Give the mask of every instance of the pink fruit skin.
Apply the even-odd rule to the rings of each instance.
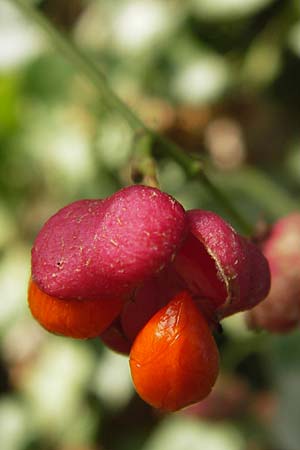
[[[186,224],[185,213],[181,205],[170,196],[154,188],[142,186],[130,186],[119,191],[105,200],[80,200],[65,207],[47,221],[37,237],[32,250],[32,277],[42,291],[52,296],[67,299],[89,299],[101,297],[126,296],[145,279],[162,270],[174,256],[185,235]]]
[[[102,342],[113,351],[126,355],[129,355],[132,343],[128,339],[125,335],[120,324],[118,320],[117,320],[107,328],[99,337]]]
[[[271,289],[269,294],[266,299],[247,314],[247,319],[248,325],[252,328],[263,328],[269,331],[282,333],[290,331],[298,325],[300,321],[300,217],[300,213],[293,213],[278,221],[273,226],[270,234],[262,245],[262,249],[265,256],[269,262],[272,278]]]
[[[125,304],[119,317],[99,338],[109,347],[119,353],[129,353],[134,340],[139,332],[159,309],[165,306],[180,292],[187,288],[184,282],[173,269],[172,264],[169,264],[166,268],[161,271],[147,280],[133,292],[130,298]]]
[[[122,330],[127,337],[132,343],[139,332],[159,309],[165,306],[180,292],[186,288],[186,284],[184,282],[175,271],[171,264],[162,271],[144,282],[142,286],[137,289],[132,297],[124,306],[121,315]]]
[[[192,210],[187,212],[187,220],[189,233],[174,262],[174,267],[186,282],[194,296],[205,299],[204,305],[207,305],[207,299],[211,299],[211,306],[219,320],[234,313],[251,308],[262,300],[268,293],[270,286],[270,273],[267,261],[258,248],[234,231],[231,226],[215,213],[201,210]],[[188,249],[186,246],[189,241],[193,243],[194,250]]]

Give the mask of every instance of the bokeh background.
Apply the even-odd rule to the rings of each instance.
[[[27,309],[26,292],[30,266],[30,249],[35,236],[46,219],[64,205],[79,198],[104,197],[130,182],[130,158],[137,138],[117,111],[106,107],[99,92],[60,54],[52,48],[46,34],[17,10],[12,0],[0,0],[0,400],[0,450],[300,450],[300,335],[298,331],[282,337],[248,331],[240,314],[224,321],[224,334],[218,337],[222,356],[221,376],[213,393],[201,404],[180,413],[164,416],[142,402],[133,391],[127,359],[104,348],[99,340],[77,341],[50,335],[34,322]],[[60,30],[72,37],[106,75],[111,86],[148,125],[172,139],[189,152],[205,162],[208,172],[250,222],[271,221],[299,208],[300,188],[300,0],[44,0],[33,2]],[[181,167],[156,148],[155,153],[161,187],[172,194],[188,208],[199,207],[215,210],[231,220],[198,181],[188,180]]]

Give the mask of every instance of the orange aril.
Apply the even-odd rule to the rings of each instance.
[[[56,334],[77,338],[88,338],[95,337],[102,333],[112,322],[120,312],[124,302],[121,298],[109,299],[77,300],[79,299],[66,300],[50,296],[40,290],[36,283],[30,278],[28,293],[28,301],[31,312],[34,317],[45,329]]]
[[[153,316],[136,337],[130,355],[130,365],[132,377],[137,391],[141,397],[152,406],[168,411],[175,411],[204,398],[209,394],[217,378],[219,361],[218,350],[208,325],[205,319],[188,293],[184,291],[179,294]]]

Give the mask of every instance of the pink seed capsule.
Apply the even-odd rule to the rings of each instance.
[[[126,355],[130,354],[130,348],[131,350],[132,343],[127,337],[124,332],[118,319],[112,323],[99,337],[102,342],[113,351]]]
[[[122,296],[127,297],[136,286],[165,267],[173,257],[185,234],[185,213],[181,205],[170,196],[154,188],[139,186],[130,186],[119,191],[105,200],[81,200],[66,206],[48,220],[37,237],[32,250],[32,278],[41,290],[51,296],[66,299],[87,299]]]
[[[200,210],[192,210],[187,212],[187,219],[189,232],[174,261],[174,266],[179,275],[183,278],[193,296],[202,299],[204,312],[209,316],[215,316],[219,319],[243,310],[247,310],[257,304],[267,295],[270,285],[270,275],[267,261],[259,249],[253,244],[241,236],[225,221],[219,216],[213,212]]]
[[[269,235],[262,244],[262,249],[265,256],[269,262],[272,279],[270,292],[266,299],[252,310],[247,313],[247,322],[250,328],[262,328],[272,332],[285,333],[299,326],[300,320],[300,213],[293,213],[277,221],[273,226]]]

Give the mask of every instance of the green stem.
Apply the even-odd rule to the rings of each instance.
[[[148,133],[143,132],[136,134],[134,141],[132,150],[131,167],[131,178],[134,183],[141,183],[147,186],[155,187],[159,188],[159,184],[157,176],[157,172],[156,163],[152,156],[152,151],[153,141],[152,136]]]
[[[97,65],[86,56],[67,36],[63,34],[54,26],[27,0],[12,0],[12,2],[37,24],[47,35],[55,47],[84,75],[87,80],[93,84],[100,93],[104,102],[107,106],[115,109],[124,117],[134,132],[140,132],[148,133],[159,146],[162,152],[177,162],[184,170],[187,176],[199,179],[211,194],[228,212],[244,234],[251,234],[252,226],[246,222],[232,204],[230,200],[208,177],[205,173],[201,163],[195,160],[185,153],[178,145],[147,127],[143,122],[115,93],[109,85],[105,76],[99,69]]]

